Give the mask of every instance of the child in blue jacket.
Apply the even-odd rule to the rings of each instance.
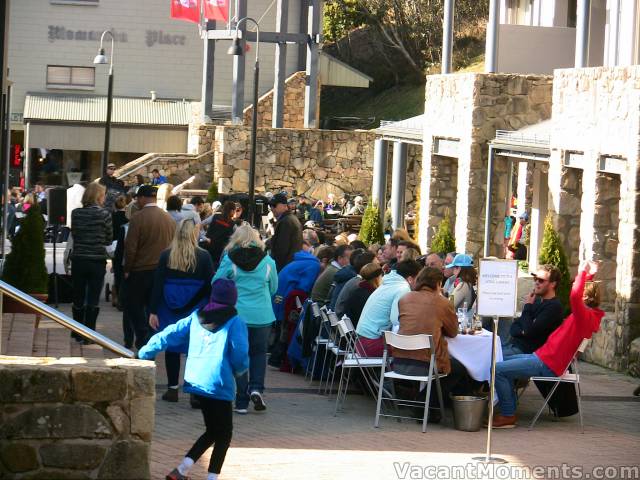
[[[191,467],[210,446],[214,445],[208,469],[208,480],[217,480],[232,438],[232,403],[235,397],[235,378],[247,371],[249,365],[248,350],[248,334],[246,324],[237,314],[235,307],[237,299],[237,290],[233,281],[220,278],[213,283],[209,304],[153,336],[149,341],[137,354],[140,359],[152,360],[158,352],[174,347],[188,341],[189,346],[184,378],[184,391],[195,395],[200,402],[206,428],[205,433],[201,435],[188,452],[180,465],[166,476],[166,480],[185,480]]]

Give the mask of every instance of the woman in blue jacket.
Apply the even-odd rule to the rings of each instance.
[[[238,378],[235,411],[246,415],[249,401],[253,402],[256,411],[262,411],[267,408],[262,396],[266,369],[268,340],[275,317],[272,306],[272,298],[278,287],[278,276],[274,260],[265,253],[265,247],[256,230],[247,224],[236,228],[224,252],[220,265],[213,280],[224,278],[235,281],[238,292],[237,310],[240,316],[247,324],[249,339],[249,373]]]
[[[139,359],[152,360],[160,351],[178,347],[185,343],[189,345],[184,377],[184,391],[196,395],[200,403],[205,423],[206,430],[193,445],[178,467],[168,474],[166,478],[170,480],[185,480],[191,467],[209,447],[214,446],[209,465],[209,479],[216,479],[221,470],[231,440],[233,428],[232,417],[232,404],[235,394],[235,385],[234,378],[246,371],[249,365],[247,328],[234,307],[237,297],[237,289],[232,281],[221,279],[213,283],[211,295],[207,305],[153,336],[149,341],[138,353]]]

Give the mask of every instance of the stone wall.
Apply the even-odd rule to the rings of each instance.
[[[437,215],[437,209],[431,209],[429,204],[437,202],[437,196],[431,189],[433,176],[444,185],[450,175],[437,171],[437,166],[452,162],[457,164],[457,186],[448,186],[454,190],[456,201],[455,233],[457,250],[477,255],[481,252],[484,240],[484,210],[486,198],[486,186],[488,142],[495,138],[496,129],[511,130],[535,124],[551,117],[552,77],[534,75],[480,74],[428,75],[426,84],[425,125],[421,204],[420,211],[429,213],[420,215],[420,245],[429,244],[434,225],[440,221],[438,217],[430,219],[430,215]],[[491,252],[496,255],[502,252],[502,242],[499,227],[503,219],[506,190],[506,182],[496,182],[493,189],[492,231],[497,232],[492,240]],[[434,147],[439,138],[457,142],[457,151],[437,162],[435,172],[433,167]],[[504,178],[508,172],[508,161],[497,156],[494,166],[494,175],[498,178]]]
[[[149,479],[150,443],[154,425],[155,397],[155,365],[151,362],[121,359],[51,358],[10,357],[0,356],[0,478],[27,479]]]
[[[629,350],[632,340],[640,336],[640,234],[638,227],[640,220],[639,184],[640,130],[640,66],[609,68],[567,69],[554,71],[553,120],[550,167],[557,173],[550,175],[550,204],[558,215],[575,208],[575,202],[566,196],[561,186],[567,174],[560,171],[565,155],[573,153],[581,156],[580,173],[581,180],[580,225],[580,240],[572,245],[570,251],[573,256],[579,245],[583,245],[587,255],[603,261],[603,271],[599,274],[610,281],[605,287],[606,315],[586,354],[587,358],[603,365],[618,369],[626,369],[629,365]],[[617,157],[625,163],[621,175],[598,172],[602,157]],[[615,277],[615,299],[610,288]]]
[[[285,80],[284,100],[283,123],[283,128],[301,129],[304,128],[304,112],[305,100],[306,72],[298,71]],[[268,128],[272,126],[273,110],[273,102],[274,92],[271,90],[258,99],[258,126]],[[250,126],[252,121],[253,105],[245,108],[243,115],[245,126]]]
[[[256,192],[281,189],[294,190],[315,199],[325,199],[329,192],[339,196],[344,193],[369,195],[372,178],[373,149],[375,134],[367,131],[348,131],[276,129],[264,128],[258,130],[256,172]],[[248,183],[250,129],[242,126],[220,126],[215,129],[215,137],[213,146],[216,176],[220,193],[247,191]]]

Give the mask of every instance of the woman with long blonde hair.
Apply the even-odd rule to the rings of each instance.
[[[260,238],[258,232],[246,223],[237,227],[224,251],[220,265],[213,280],[220,278],[234,280],[238,293],[236,308],[239,316],[247,324],[249,336],[249,371],[237,378],[237,391],[235,403],[235,413],[246,414],[250,399],[256,411],[262,411],[267,408],[263,398],[264,384],[267,360],[267,345],[272,326],[275,321],[275,316],[272,305],[272,298],[278,289],[278,276],[275,261],[265,253],[265,245]]]
[[[191,217],[180,221],[170,247],[161,254],[154,281],[149,319],[150,326],[156,331],[160,331],[186,317],[206,303],[210,292],[210,281],[213,274],[213,264],[209,253],[198,246],[199,227]],[[186,353],[188,344],[175,348],[169,348],[165,353],[165,361],[168,383],[168,389],[161,399],[171,402],[177,402],[180,366],[180,353]]]

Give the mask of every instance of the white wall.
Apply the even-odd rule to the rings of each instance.
[[[49,0],[11,0],[9,51],[10,78],[13,82],[12,113],[22,113],[26,92],[56,92],[46,88],[46,65],[91,66],[98,49],[98,40],[55,39],[50,37],[50,27],[62,27],[71,32],[101,31],[110,28],[126,36],[126,42],[116,42],[114,95],[119,96],[148,96],[150,90],[155,90],[160,98],[183,98],[199,100],[201,95],[203,44],[195,24],[169,19],[169,0],[100,0],[99,6],[65,5],[50,4]],[[229,42],[217,41],[214,86],[214,104],[231,105],[232,57],[226,54]],[[261,48],[261,94],[272,88],[274,68],[274,46],[263,44]],[[107,66],[96,66],[96,88],[92,91],[63,90],[64,92],[106,94]],[[299,29],[300,2],[292,1],[289,7],[289,30],[296,33]],[[247,14],[256,18],[261,17],[271,0],[250,0]],[[150,32],[160,32],[174,36],[178,44],[150,43]],[[250,103],[252,84],[251,67],[253,63],[251,53],[247,58],[247,73],[245,81],[245,101]],[[298,48],[290,45],[287,56],[287,73],[296,71]],[[261,23],[262,31],[272,31],[275,27],[275,4]]]
[[[575,29],[571,28],[547,27],[534,27],[519,25],[499,25],[499,42],[497,72],[502,73],[541,74],[552,74],[554,69],[574,66],[575,46]]]

